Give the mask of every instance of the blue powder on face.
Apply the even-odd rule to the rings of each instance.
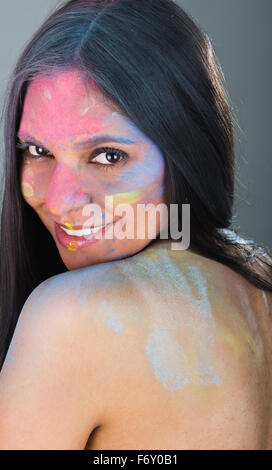
[[[115,248],[113,248],[109,249],[106,253],[106,254],[110,254],[114,252],[115,250]]]
[[[126,252],[124,253],[120,252],[122,253],[120,253],[116,256],[111,258],[111,261],[116,261],[121,260],[126,256]]]
[[[125,183],[129,185],[133,185],[134,188],[147,188],[153,184],[159,181],[162,177],[164,169],[164,161],[163,157],[158,148],[154,145],[152,145],[150,151],[145,150],[143,153],[143,160],[136,161],[133,165],[132,169],[125,171],[117,177],[117,181]]]
[[[75,203],[75,202],[77,195],[74,191],[72,194],[67,194],[64,199],[67,204],[69,204],[74,205]]]

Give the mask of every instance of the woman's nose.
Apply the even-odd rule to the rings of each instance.
[[[55,169],[50,182],[46,197],[46,204],[49,210],[53,213],[59,215],[71,210],[85,205],[91,202],[91,196],[81,190],[81,183],[79,178],[67,165],[60,163]]]

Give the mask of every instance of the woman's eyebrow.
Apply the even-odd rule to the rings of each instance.
[[[82,149],[87,148],[90,146],[94,146],[104,142],[108,142],[111,141],[116,143],[127,144],[135,144],[138,142],[121,136],[115,135],[104,134],[104,135],[91,136],[91,137],[84,141],[75,144],[75,148],[79,149],[78,150]],[[39,141],[32,136],[30,135],[23,134],[19,134],[18,133],[17,138],[28,143],[32,143],[38,146],[45,147],[46,143]]]
[[[31,144],[45,148],[46,144],[47,143],[39,141],[32,136],[31,135],[23,134],[18,134],[17,137],[20,141],[24,143]]]
[[[75,144],[76,149],[82,149],[90,146],[91,144],[92,146],[108,141],[110,141],[118,143],[127,144],[136,144],[137,142],[135,141],[121,136],[115,135],[103,134],[105,135],[101,135],[93,136],[82,142]]]

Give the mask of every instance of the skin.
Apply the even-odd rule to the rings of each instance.
[[[69,270],[80,268],[132,255],[146,247],[151,241],[146,230],[143,239],[136,239],[137,227],[137,204],[159,204],[166,201],[164,177],[165,171],[164,157],[157,146],[111,103],[105,97],[90,79],[76,69],[61,70],[50,76],[37,77],[29,85],[25,99],[18,135],[19,140],[26,145],[30,142],[34,144],[24,151],[21,175],[21,185],[23,197],[38,215],[54,239],[62,260]],[[129,204],[131,212],[127,219],[128,223],[133,216],[135,221],[133,238],[119,239],[118,232],[114,233],[113,240],[103,238],[93,245],[79,249],[75,243],[66,248],[62,246],[57,239],[54,226],[55,222],[64,225],[69,229],[82,226],[94,215],[90,226],[100,226],[108,216],[105,197],[109,197],[115,210],[119,204]],[[126,158],[121,158],[115,163],[109,162],[104,151],[92,158],[94,151],[101,147],[110,147],[125,152]],[[91,143],[83,147],[82,143],[91,138],[104,133],[113,137],[95,145]],[[159,216],[149,226],[154,239],[159,234]],[[115,221],[118,228],[122,226],[124,214],[120,213],[106,220]],[[85,216],[84,209],[90,208],[96,204],[102,211]],[[134,143],[115,143],[119,136]]]
[[[65,71],[56,76],[37,79],[29,86],[19,131],[22,140],[28,134],[45,143],[53,158],[34,160],[25,154],[22,169],[22,189],[25,199],[37,213],[51,234],[69,271],[44,282],[29,297],[21,313],[2,372],[0,383],[0,448],[41,449],[248,449],[271,448],[272,436],[270,402],[271,364],[266,362],[272,351],[269,314],[271,301],[242,277],[224,265],[192,253],[171,251],[169,241],[160,241],[154,246],[147,246],[151,240],[103,240],[85,250],[68,250],[59,245],[54,233],[54,222],[83,225],[82,208],[94,201],[104,210],[104,196],[112,196],[114,204],[129,202],[134,212],[139,201],[158,203],[164,201],[164,159],[155,145],[115,109],[85,77],[75,71]],[[137,140],[135,144],[117,144],[131,156],[127,163],[106,172],[92,163],[87,163],[93,147],[79,150],[76,146],[91,131],[92,135],[105,132]],[[102,263],[114,259],[116,263]],[[114,142],[100,144],[113,146]]]
[[[271,349],[263,334],[271,327],[262,295],[255,287],[248,285],[244,278],[223,265],[189,252],[172,252],[168,242],[161,242],[154,247],[150,247],[131,259],[118,262],[118,274],[122,274],[121,289],[116,285],[117,294],[108,297],[110,305],[108,312],[119,328],[114,330],[104,311],[96,310],[95,322],[100,324],[114,345],[118,343],[113,338],[118,336],[120,349],[125,342],[126,365],[121,361],[122,371],[113,416],[112,423],[97,430],[88,445],[89,449],[113,449],[144,448],[161,449],[242,449],[265,448],[271,446],[271,434],[267,433],[271,416],[269,411],[270,393],[268,384],[271,365],[267,367],[265,359]],[[104,292],[96,301],[101,305],[105,296]],[[125,292],[131,292],[128,299]]]
[[[239,275],[221,264],[189,252],[172,252],[167,242],[162,241],[154,247],[150,246],[136,255],[113,263],[105,263],[80,270],[69,271],[44,282],[29,297],[22,311],[0,379],[0,448],[39,449],[205,449],[258,449],[271,448],[271,390],[269,386],[271,366],[271,316],[268,310],[271,301]]]

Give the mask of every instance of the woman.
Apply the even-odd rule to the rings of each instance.
[[[1,244],[1,355],[3,365],[0,380],[0,448],[9,449],[267,449],[272,447],[271,409],[271,257],[251,241],[241,239],[231,228],[234,176],[234,150],[231,112],[211,44],[185,12],[170,0],[71,0],[58,8],[45,22],[22,53],[11,80],[5,114],[6,161]],[[141,204],[167,207],[178,205],[178,229],[183,231],[182,204],[190,204],[190,249],[173,249],[169,218],[162,216],[163,230],[167,224],[167,237],[160,238],[162,228],[158,216],[147,222],[151,237],[137,211]],[[122,236],[125,220],[131,231]],[[119,204],[129,206],[125,218]]]

